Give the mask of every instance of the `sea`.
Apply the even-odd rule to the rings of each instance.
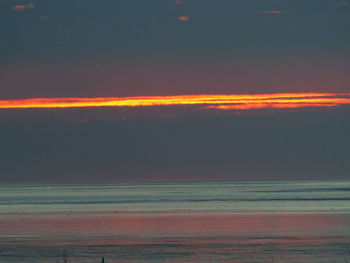
[[[274,181],[219,181],[127,183],[51,184],[26,184],[0,185],[0,263],[59,263],[101,263],[104,256],[104,263],[121,262],[210,263],[214,262],[285,263],[289,262],[308,263],[350,263],[350,180],[278,180]]]

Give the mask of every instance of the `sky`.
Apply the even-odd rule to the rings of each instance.
[[[254,180],[277,179],[350,178],[349,130],[350,96],[350,0],[102,0],[0,0],[0,135],[2,139],[0,150],[0,183],[142,181],[173,180]]]

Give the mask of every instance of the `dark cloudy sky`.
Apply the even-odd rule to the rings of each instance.
[[[145,96],[191,94],[243,94],[324,92],[331,93],[350,93],[350,0],[95,0],[0,0],[0,101],[36,98]],[[342,105],[333,107],[239,111],[226,111],[194,109],[190,107],[123,108],[45,109],[0,109],[0,182],[106,181],[133,180],[265,179],[292,178],[350,178],[349,106]]]

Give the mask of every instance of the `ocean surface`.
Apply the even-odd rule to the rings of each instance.
[[[33,263],[63,262],[62,254],[68,255],[69,262],[100,263],[102,255],[106,262],[191,262],[195,263],[224,262],[305,262],[350,263],[350,180],[318,181],[295,181],[258,181],[191,182],[123,183],[95,184],[43,184],[21,185],[0,185],[0,263],[28,262]]]

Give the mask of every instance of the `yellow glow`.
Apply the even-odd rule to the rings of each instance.
[[[209,109],[212,108],[224,110],[230,110],[237,109],[241,110],[248,109],[279,108],[323,107],[332,107],[341,105],[350,104],[350,93],[276,93],[272,94],[247,94],[225,95],[210,95],[206,94],[198,95],[184,95],[162,96],[115,97],[79,98],[38,98],[10,100],[0,100],[0,109],[41,108],[73,108],[96,107],[150,107],[155,106],[188,105],[199,105]]]

